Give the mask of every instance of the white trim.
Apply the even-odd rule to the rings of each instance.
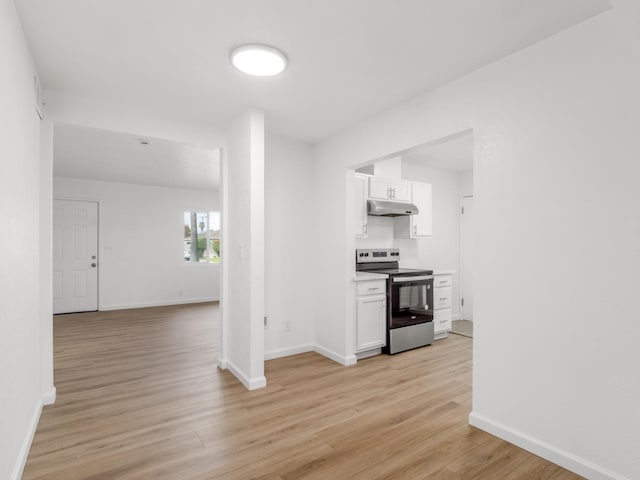
[[[42,401],[43,406],[52,405],[56,402],[57,392],[56,387],[52,387],[49,391],[44,393]]]
[[[21,447],[11,476],[11,480],[21,480],[22,475],[37,428],[43,405],[42,401],[38,401],[26,434]]]
[[[272,350],[268,352],[265,352],[264,357],[265,360],[270,360],[278,358],[310,352],[314,351],[314,344],[303,344],[296,346],[287,348]]]
[[[214,302],[218,302],[219,298],[210,297],[212,298],[183,299],[163,301],[140,304],[126,304],[124,305],[100,306],[98,311],[105,311],[129,309],[146,308],[150,307],[165,306],[200,303]]]
[[[575,473],[591,480],[629,480],[628,478],[611,471],[590,461],[535,438],[472,411],[469,416],[469,424],[487,432],[526,450]]]
[[[458,280],[458,293],[457,304],[458,318],[452,318],[452,320],[456,320],[463,319],[464,315],[464,308],[461,303],[461,301],[464,297],[463,285],[465,272],[462,260],[462,250],[463,246],[462,229],[463,216],[462,211],[465,199],[474,198],[474,193],[468,194],[461,194],[458,213],[458,265],[459,269]],[[475,132],[471,133],[475,136]]]
[[[357,357],[354,355],[344,356],[337,353],[331,350],[316,344],[314,347],[314,351],[344,366],[349,366],[357,364]]]
[[[227,369],[227,360],[219,356],[217,359],[217,365],[220,369],[225,370]]]
[[[381,348],[376,348],[360,352],[358,352],[355,354],[358,361],[364,359],[374,356],[380,355],[382,352],[382,348],[380,347]]]
[[[462,314],[460,313],[456,313],[458,314],[453,314],[452,317],[452,321],[455,320],[461,320],[462,318]]]
[[[225,360],[226,368],[249,390],[253,390],[265,387],[266,385],[266,378],[263,374],[263,376],[250,379],[247,375],[243,372],[229,360]]]

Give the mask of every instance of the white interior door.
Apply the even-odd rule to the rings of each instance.
[[[98,307],[98,257],[98,204],[93,202],[62,200],[53,200],[53,314],[89,311],[96,311]]]
[[[473,275],[474,269],[475,235],[473,219],[473,196],[464,196],[462,200],[460,234],[460,250],[461,290],[460,294],[461,298],[461,305],[462,319],[473,321]]]

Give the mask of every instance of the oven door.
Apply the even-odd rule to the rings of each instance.
[[[393,329],[433,321],[433,276],[429,275],[421,275],[419,276],[395,276],[390,279],[390,297],[389,328]]]

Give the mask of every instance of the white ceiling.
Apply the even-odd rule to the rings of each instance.
[[[61,124],[56,124],[54,134],[54,149],[53,174],[57,177],[69,177],[118,182],[205,190],[219,190],[219,150],[211,150],[166,140],[139,137],[122,133]],[[149,145],[143,145],[140,141],[148,141]]]
[[[473,135],[471,132],[460,136],[437,143],[420,146],[401,154],[402,162],[414,164],[459,173],[468,171],[473,169]]]
[[[85,97],[94,97],[160,112],[165,115],[206,126],[223,127],[247,106],[265,109],[269,131],[312,142],[532,44],[609,8],[607,0],[182,0],[167,1],[149,0],[15,0],[44,88]],[[290,59],[289,69],[277,78],[253,78],[235,71],[228,62],[229,49],[245,42],[267,43],[282,49]]]

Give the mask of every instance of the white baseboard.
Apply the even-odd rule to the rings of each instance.
[[[56,400],[57,392],[55,387],[52,387],[49,391],[44,394],[43,397],[42,402],[44,406],[50,405],[54,404]]]
[[[217,365],[220,369],[225,370],[227,369],[227,360],[220,357],[218,357],[217,360]]]
[[[41,401],[38,401],[35,408],[33,415],[21,447],[11,476],[11,480],[20,480],[27,460],[32,442],[35,435],[42,409],[43,406]]]
[[[370,350],[369,350],[357,353],[356,352],[356,357],[358,361],[364,359],[374,356],[380,355],[382,352],[382,348],[375,348]]]
[[[304,353],[310,352],[314,351],[314,344],[303,344],[298,346],[281,349],[274,350],[267,352],[265,352],[264,356],[265,360],[270,360],[283,357]]]
[[[162,306],[166,306],[201,303],[214,302],[219,301],[219,298],[212,298],[182,299],[153,302],[138,304],[132,304],[99,306],[99,311],[107,311],[129,309],[145,308]]]
[[[455,314],[452,315],[452,320],[460,320],[462,319],[462,315],[459,313]]]
[[[629,480],[629,479],[607,469],[590,461],[563,450],[552,445],[492,420],[479,414],[472,412],[469,416],[469,424],[487,432],[526,450],[577,474],[592,480]]]
[[[345,356],[339,354],[331,350],[316,344],[314,347],[314,351],[340,364],[344,366],[349,366],[357,364],[357,358],[355,355]]]
[[[230,361],[227,360],[223,362],[226,364],[226,368],[249,390],[253,390],[261,388],[266,387],[266,377],[264,376],[254,378],[250,378],[241,370]]]

